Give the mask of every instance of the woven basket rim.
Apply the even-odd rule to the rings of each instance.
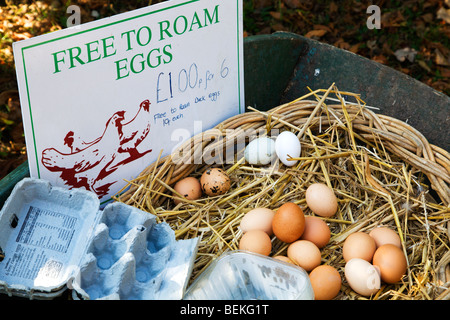
[[[438,146],[429,143],[422,133],[409,124],[392,117],[374,112],[361,106],[347,105],[346,112],[351,116],[356,116],[352,121],[352,127],[356,133],[360,133],[366,137],[375,133],[386,143],[386,147],[393,153],[401,158],[406,162],[426,174],[431,183],[431,187],[436,191],[440,199],[446,206],[450,205],[450,153]],[[226,139],[230,129],[243,130],[266,128],[268,119],[278,123],[272,127],[286,125],[294,116],[303,116],[297,118],[298,125],[302,125],[312,110],[317,105],[317,101],[309,100],[294,101],[273,108],[265,112],[257,111],[250,111],[230,117],[212,128],[204,131],[188,139],[180,148],[190,145],[193,149],[199,142],[203,144],[203,148],[216,149],[215,142]],[[169,165],[173,166],[171,177],[166,183],[172,185],[196,168],[192,156],[183,164],[172,164],[173,152],[151,164],[140,174],[144,175],[158,166],[158,170]],[[342,111],[342,105],[332,104],[327,108]],[[322,116],[320,120],[323,127],[327,126],[327,120]],[[210,139],[212,136],[216,140]],[[315,122],[319,120],[314,118]]]

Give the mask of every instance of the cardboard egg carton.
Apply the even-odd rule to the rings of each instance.
[[[16,185],[0,212],[0,293],[34,299],[52,299],[59,296],[69,288],[74,299],[182,299],[191,273],[198,246],[198,238],[176,241],[172,228],[166,223],[157,223],[155,216],[119,202],[108,204],[101,210],[99,200],[94,193],[80,189],[69,190],[53,186],[47,181],[31,178],[25,178]]]

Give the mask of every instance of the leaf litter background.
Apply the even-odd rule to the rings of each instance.
[[[293,32],[347,50],[396,69],[448,95],[450,94],[450,0],[404,1],[360,1],[346,0],[342,1],[272,0],[244,0],[244,36],[273,33],[279,31]],[[116,0],[102,1],[98,0],[60,1],[11,1],[0,1],[0,179],[26,160],[26,151],[12,50],[12,43],[42,34],[65,28],[67,19],[70,15],[66,12],[69,5],[78,5],[81,9],[81,24],[145,6],[165,0],[150,1],[146,0],[122,1]],[[366,22],[371,13],[366,12],[370,4],[378,5],[381,10],[381,29],[368,29]]]

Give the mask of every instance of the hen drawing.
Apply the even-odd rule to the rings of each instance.
[[[90,142],[85,142],[75,135],[74,131],[69,131],[64,138],[64,144],[70,148],[70,152],[66,153],[59,151],[54,148],[43,149],[41,162],[49,171],[56,172],[61,172],[60,177],[71,187],[83,187],[94,192],[100,197],[107,194],[111,185],[117,181],[101,184],[102,180],[123,165],[139,158],[152,151],[151,149],[141,152],[137,148],[146,137],[150,131],[150,104],[149,100],[145,100],[140,104],[139,109],[132,119],[125,123],[125,111],[117,111],[108,119],[103,132],[99,137]]]

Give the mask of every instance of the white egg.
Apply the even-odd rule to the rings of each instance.
[[[275,143],[273,139],[266,137],[262,137],[254,140],[249,143],[246,148],[244,152],[244,156],[246,161],[251,164],[258,165],[266,165],[276,158]]]
[[[295,160],[286,160],[291,157],[295,158],[300,156],[301,149],[301,145],[299,140],[295,134],[289,131],[285,131],[280,133],[277,138],[275,142],[275,147],[276,153],[281,162],[287,166],[293,166],[298,162]]]
[[[381,280],[379,270],[369,262],[363,259],[359,258],[353,258],[346,262],[344,271],[346,279],[351,288],[356,292],[360,294],[365,296],[369,296],[376,293],[380,289],[381,285]]]

